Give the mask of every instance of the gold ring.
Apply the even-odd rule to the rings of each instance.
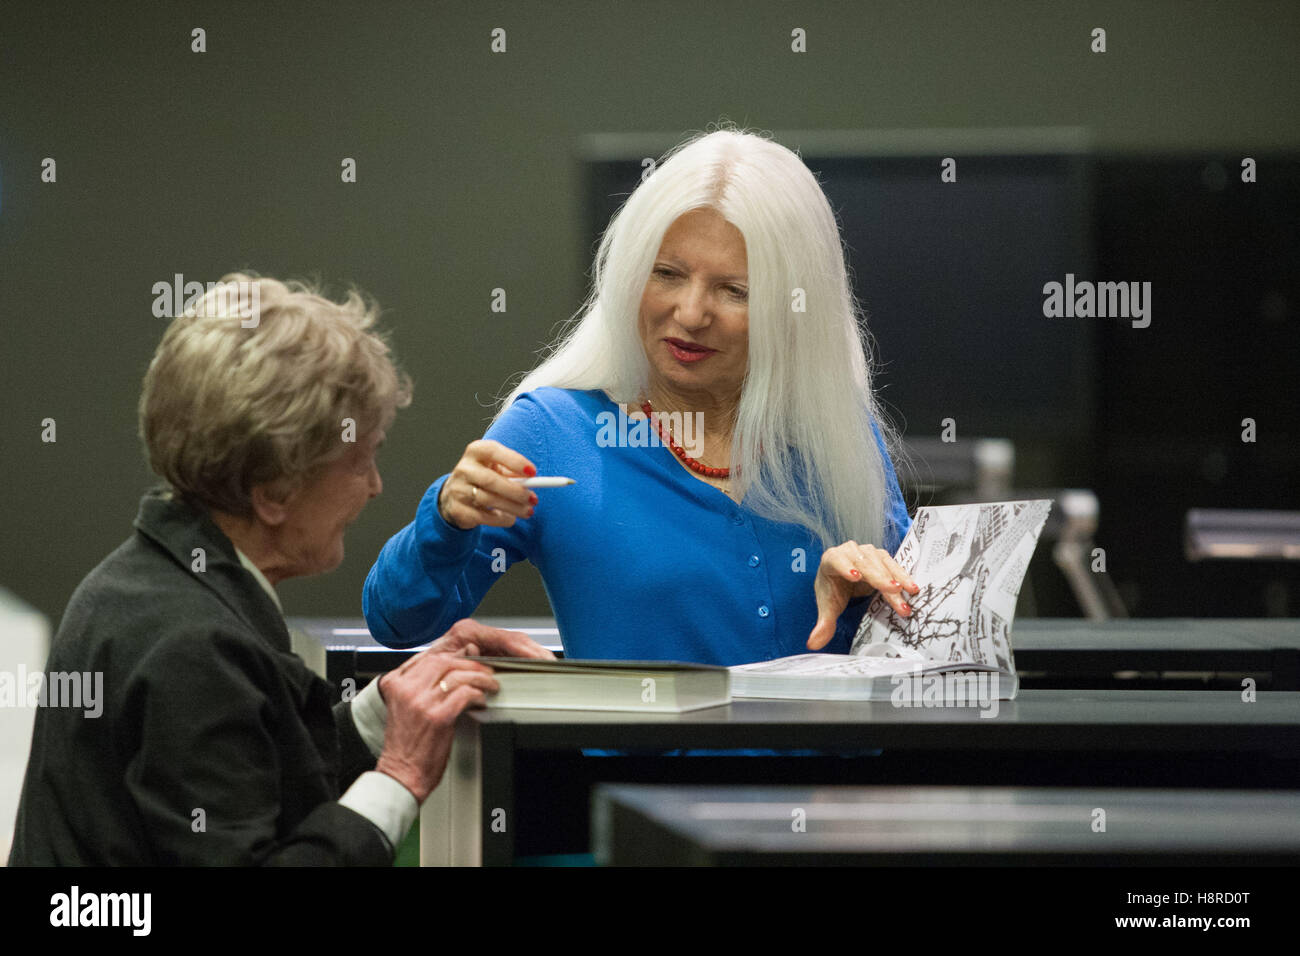
[[[439,686],[444,693],[445,694],[449,694],[450,692],[445,679],[439,681]]]
[[[472,504],[477,505],[478,486],[471,485],[472,493]]]

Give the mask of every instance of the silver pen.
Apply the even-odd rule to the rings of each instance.
[[[516,477],[509,479],[527,488],[555,488],[575,484],[575,479],[559,476],[537,476],[529,478]]]

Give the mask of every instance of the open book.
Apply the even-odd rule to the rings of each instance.
[[[973,704],[1016,697],[1018,686],[1009,636],[1020,586],[1051,506],[1050,499],[920,508],[895,558],[922,589],[906,598],[914,613],[900,618],[878,593],[871,599],[848,655],[811,653],[732,667],[732,697],[843,700],[890,700],[902,706]]]

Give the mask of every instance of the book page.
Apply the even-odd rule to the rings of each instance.
[[[850,650],[852,655],[914,658],[921,657],[936,663],[975,662],[1015,672],[1009,633],[1021,584],[1051,506],[1050,499],[920,508],[895,558],[921,588],[920,593],[905,598],[914,611],[908,618],[899,617],[878,593],[871,601]]]
[[[810,653],[732,667],[732,672],[744,672],[748,674],[778,674],[782,676],[797,675],[819,677],[867,677],[890,676],[901,673],[912,673],[916,667],[916,662],[909,659],[890,658],[878,656],[853,656],[838,654]]]

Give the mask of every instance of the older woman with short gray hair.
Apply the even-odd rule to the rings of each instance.
[[[143,497],[132,536],[94,569],[75,591],[50,649],[49,672],[102,672],[106,701],[97,720],[74,709],[41,708],[37,719],[9,863],[47,865],[265,864],[387,864],[446,765],[455,717],[497,688],[489,668],[465,658],[467,653],[551,656],[523,635],[461,621],[425,652],[344,702],[294,654],[274,586],[285,578],[331,571],[342,561],[344,530],[383,487],[374,458],[398,409],[410,404],[410,381],[397,370],[375,325],[376,309],[355,291],[337,304],[304,285],[232,273],[170,323],[146,374],[140,405],[140,431],[152,469],[167,483]]]

